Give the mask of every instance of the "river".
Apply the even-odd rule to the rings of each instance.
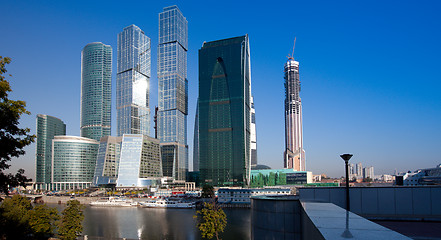
[[[95,207],[87,206],[84,210],[85,218],[83,222],[83,235],[89,235],[89,240],[96,239],[121,239],[123,238],[132,239],[201,239],[201,236],[196,226],[196,221],[193,217],[197,211],[193,209],[163,209],[127,207]],[[224,233],[221,236],[222,239],[250,239],[250,209],[234,208],[224,210],[227,216],[227,226]],[[56,207],[60,211],[66,205],[51,204],[47,204],[52,207]]]

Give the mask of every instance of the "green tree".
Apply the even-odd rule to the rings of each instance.
[[[202,210],[198,210],[196,213],[197,215],[193,217],[198,219],[197,227],[200,231],[203,238],[211,239],[215,236],[217,240],[219,240],[219,234],[223,232],[227,224],[227,218],[225,212],[214,202],[210,203],[204,203],[204,206]]]
[[[34,235],[36,239],[47,239],[53,235],[57,224],[60,217],[58,212],[56,208],[51,208],[44,204],[38,205],[34,207],[30,213],[29,224]]]
[[[19,195],[15,195],[11,198],[5,199],[0,206],[0,238],[5,239],[47,239],[53,235],[56,227],[56,222],[59,218],[58,211],[54,208],[47,207],[46,205],[38,205],[33,207],[30,201],[25,197]]]
[[[20,118],[22,114],[30,114],[30,112],[26,110],[26,102],[18,100],[17,101],[8,99],[8,95],[12,90],[9,83],[3,75],[7,72],[6,65],[10,63],[10,58],[0,56],[0,147],[0,192],[8,194],[9,188],[20,186],[25,187],[25,182],[32,180],[24,176],[24,170],[20,169],[14,176],[12,173],[7,174],[2,171],[9,169],[10,165],[8,163],[12,157],[18,157],[26,152],[22,149],[34,141],[35,136],[29,134],[30,130],[28,127],[23,129],[18,127]]]
[[[18,195],[14,195],[12,198],[6,199],[3,201],[0,207],[0,212],[1,216],[0,221],[0,233],[2,238],[11,239],[26,239],[29,234],[31,234],[31,229],[29,225],[29,213],[32,208],[31,202],[26,198],[22,196]]]
[[[215,194],[213,186],[207,184],[203,186],[201,196],[203,198],[212,198],[216,195]]]
[[[81,234],[83,229],[82,222],[84,218],[83,211],[84,206],[80,204],[79,200],[71,200],[67,202],[67,206],[62,212],[61,223],[60,221],[58,232],[60,239],[65,240],[73,240],[77,238]]]

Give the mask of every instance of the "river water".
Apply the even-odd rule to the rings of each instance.
[[[165,209],[147,208],[125,207],[97,207],[87,206],[84,210],[85,218],[83,222],[83,235],[88,235],[90,239],[121,239],[121,238],[134,239],[202,239],[200,234],[196,226],[196,221],[193,217],[197,211],[193,209]],[[250,239],[250,216],[251,212],[250,209],[239,209],[233,208],[224,210],[227,216],[227,226],[224,232],[221,236],[222,239]],[[52,207],[56,207],[61,211],[66,205],[47,204]]]

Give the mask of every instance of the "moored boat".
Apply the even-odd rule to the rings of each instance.
[[[147,208],[193,208],[195,207],[195,203],[193,202],[185,202],[167,199],[160,199],[156,200],[153,200],[144,202],[140,202],[140,206]]]
[[[91,206],[96,206],[115,207],[127,207],[138,206],[138,202],[134,202],[131,198],[130,200],[118,198],[119,197],[111,197],[109,198],[101,199],[90,203]]]

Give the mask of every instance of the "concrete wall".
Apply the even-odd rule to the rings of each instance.
[[[417,219],[441,219],[441,186],[423,186],[403,187],[350,187],[350,210],[355,213],[370,218],[385,218],[398,219],[402,218]],[[345,209],[345,187],[317,187],[315,188],[299,188],[300,200],[305,201],[327,202],[333,203]]]

